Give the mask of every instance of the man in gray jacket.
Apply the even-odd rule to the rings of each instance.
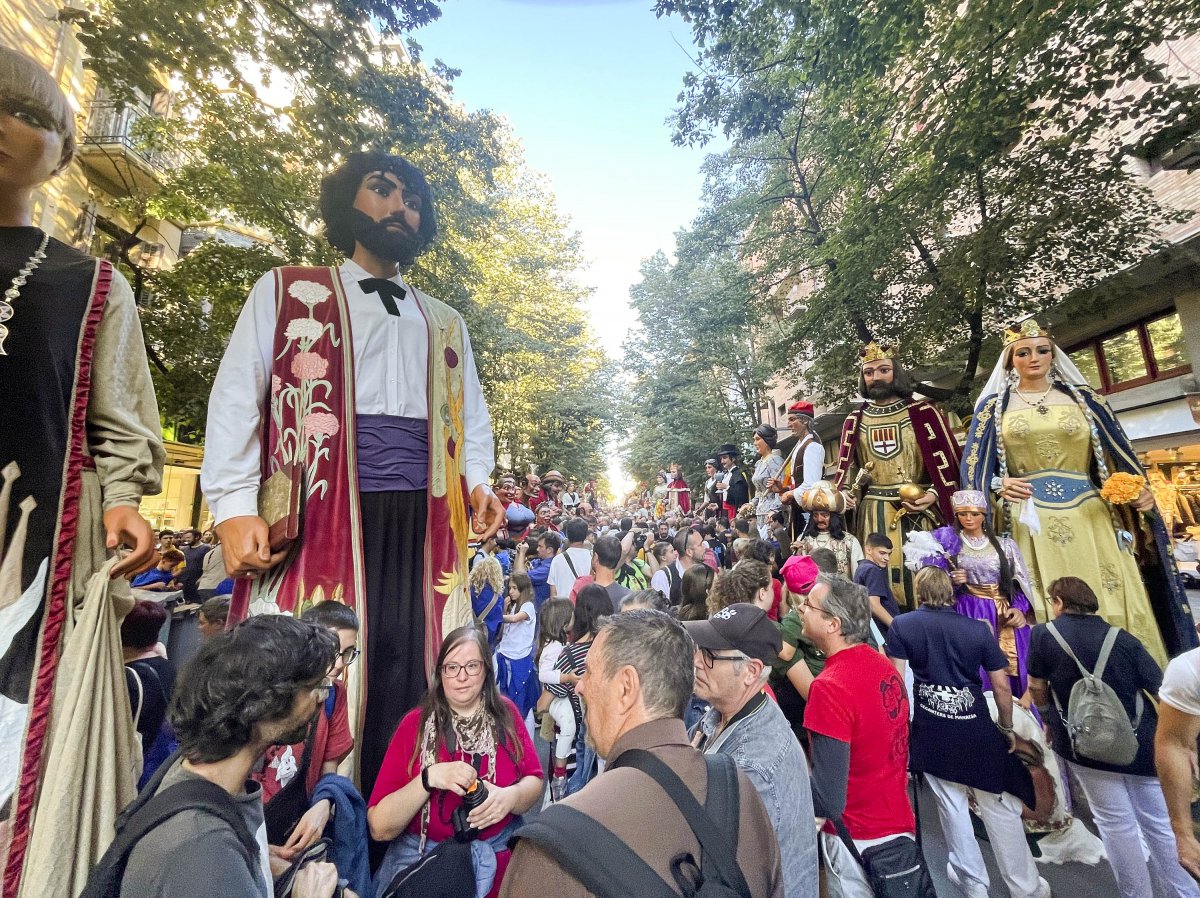
[[[695,693],[712,707],[693,730],[693,744],[706,753],[721,752],[731,757],[755,786],[767,810],[779,844],[786,898],[816,898],[818,891],[818,861],[816,831],[813,821],[813,802],[806,757],[785,716],[763,690],[770,671],[770,663],[781,651],[781,634],[763,610],[749,603],[735,603],[714,614],[709,620],[683,623],[695,643]]]

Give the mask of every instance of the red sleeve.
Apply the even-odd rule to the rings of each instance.
[[[340,682],[334,682],[335,698],[333,710],[329,723],[328,738],[326,744],[324,762],[339,761],[345,757],[354,747],[354,740],[348,722],[348,698],[345,685]]]
[[[373,807],[389,795],[402,788],[415,777],[418,767],[413,756],[418,736],[421,711],[419,707],[406,714],[392,739],[384,758],[367,807]]]
[[[804,711],[804,727],[813,732],[847,743],[852,741],[854,715],[850,696],[838,694],[842,691],[817,677],[811,685],[809,699]]]

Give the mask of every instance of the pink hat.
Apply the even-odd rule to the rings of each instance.
[[[820,572],[815,562],[808,555],[794,555],[786,560],[781,570],[786,584],[790,592],[802,595],[806,595],[811,591]]]

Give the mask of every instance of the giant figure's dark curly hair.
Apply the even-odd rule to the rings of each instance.
[[[261,615],[249,618],[230,631],[202,643],[198,652],[185,666],[175,687],[169,714],[184,757],[195,763],[213,763],[230,757],[253,741],[255,724],[285,720],[292,712],[298,687],[316,682],[332,668],[339,646],[338,638],[328,629],[284,615]]]
[[[431,190],[422,171],[402,157],[378,151],[350,153],[339,168],[322,179],[319,200],[320,213],[326,227],[326,239],[348,257],[355,251],[355,238],[351,213],[355,196],[364,177],[373,172],[388,172],[394,175],[410,190],[421,198],[420,224],[417,232],[420,244],[420,252],[424,252],[432,243],[437,232],[437,218]]]

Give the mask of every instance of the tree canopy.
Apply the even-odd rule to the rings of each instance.
[[[142,317],[164,420],[200,432],[204,426],[209,391],[221,354],[249,288],[262,273],[278,264],[336,264],[340,257],[321,237],[315,202],[319,179],[350,151],[373,148],[399,153],[423,169],[433,186],[439,219],[439,238],[405,278],[456,307],[466,318],[496,430],[500,462],[517,467],[552,464],[584,477],[598,472],[610,409],[606,391],[594,389],[607,363],[594,344],[581,307],[586,292],[573,277],[582,264],[577,238],[542,179],[525,165],[520,145],[506,124],[492,112],[468,112],[453,98],[454,71],[438,61],[425,66],[419,45],[403,35],[440,15],[429,0],[339,1],[298,11],[285,2],[247,4],[230,0],[100,0],[97,12],[76,22],[100,81],[119,98],[151,93],[166,80],[171,84],[171,115],[140,120],[136,139],[176,161],[155,191],[123,200],[134,220],[151,217],[193,226],[224,222],[261,238],[248,246],[208,240],[167,271],[144,275],[150,298]]]
[[[1170,79],[1158,47],[1195,29],[1194,4],[1177,0],[1137,3],[968,0],[863,4],[842,0],[783,3],[776,0],[657,0],[658,15],[679,15],[693,27],[700,72],[686,77],[674,123],[676,142],[704,143],[720,128],[732,147],[711,162],[705,211],[693,229],[704,234],[712,252],[731,248],[755,282],[754,293],[782,296],[789,304],[789,332],[763,353],[802,376],[814,393],[832,401],[850,393],[854,351],[869,338],[900,342],[910,361],[956,369],[959,392],[967,395],[989,338],[1004,324],[1039,311],[1147,257],[1172,210],[1161,208],[1135,174],[1138,154],[1163,132],[1197,120],[1200,86]]]
[[[755,293],[753,279],[731,249],[710,253],[694,232],[682,232],[678,238],[678,259],[673,264],[661,251],[642,263],[642,281],[630,289],[639,324],[624,345],[635,401],[627,421],[630,455],[627,467],[638,481],[652,485],[656,473],[675,461],[681,464],[688,479],[694,479],[716,447],[727,442],[744,447],[766,401],[765,386],[776,366],[763,358],[758,347],[777,335],[778,323],[772,299]]]

